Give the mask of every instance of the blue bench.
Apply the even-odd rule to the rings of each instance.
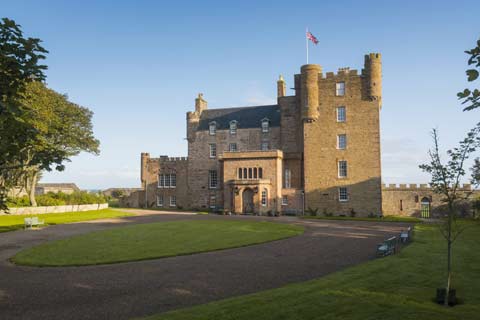
[[[377,245],[377,256],[387,256],[395,253],[398,239],[395,236],[388,239]]]
[[[408,229],[404,231],[402,231],[400,235],[400,239],[402,243],[406,243],[410,241],[412,236],[412,227],[408,227]]]

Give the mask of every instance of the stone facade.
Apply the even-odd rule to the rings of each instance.
[[[398,184],[390,184],[386,185],[382,185],[383,211],[384,215],[390,215],[413,216],[429,218],[441,216],[447,212],[445,204],[442,200],[442,196],[433,192],[428,184]],[[461,216],[466,216],[471,214],[470,202],[464,201],[457,204]],[[477,190],[472,190],[470,184],[465,184],[461,186],[460,190],[464,195],[468,195],[472,198],[471,194],[477,194]]]
[[[213,210],[236,213],[274,214],[285,213],[297,214],[309,209],[337,214],[348,214],[354,211],[359,215],[380,214],[382,210],[379,115],[381,106],[381,55],[376,53],[366,55],[362,72],[342,68],[336,74],[329,72],[323,74],[321,66],[312,64],[302,66],[299,74],[294,76],[295,95],[286,96],[286,84],[282,76],[277,82],[277,105],[219,109],[209,109],[206,101],[200,93],[195,102],[195,110],[186,114],[188,158],[150,157],[149,153],[141,153],[141,178],[143,190],[124,198],[125,203],[131,206],[170,207]]]
[[[379,118],[382,103],[381,88],[381,56],[377,52],[365,56],[364,67],[361,73],[344,67],[335,74],[331,72],[323,73],[320,65],[302,65],[300,74],[294,76],[295,95],[286,97],[286,84],[282,76],[277,82],[277,105],[220,109],[208,109],[207,103],[200,93],[195,102],[195,110],[187,113],[188,158],[184,157],[175,158],[164,156],[152,159],[148,153],[141,153],[141,175],[142,189],[121,200],[123,205],[132,206],[194,209],[238,213],[273,214],[297,214],[307,211],[322,214],[348,215],[354,213],[359,216],[376,215],[433,215],[441,213],[442,201],[427,185],[381,185],[380,136]],[[462,190],[470,193],[470,186],[464,185]]]

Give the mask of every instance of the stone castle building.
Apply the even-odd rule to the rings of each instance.
[[[371,53],[365,56],[364,67],[361,72],[342,67],[337,73],[329,72],[324,73],[320,65],[308,64],[301,67],[300,73],[294,76],[294,95],[286,96],[286,84],[282,76],[277,82],[277,103],[273,105],[215,109],[209,109],[203,95],[199,94],[195,101],[195,110],[186,114],[188,157],[173,158],[165,156],[153,158],[147,153],[141,153],[141,181],[143,190],[123,199],[123,205],[208,210],[243,214],[296,214],[304,212],[323,214],[347,215],[356,214],[360,216],[386,214],[410,214],[414,209],[420,212],[426,196],[414,203],[419,195],[407,194],[404,187],[401,193],[391,193],[395,188],[391,186],[382,202],[380,135],[379,119],[382,102],[382,73],[381,54]]]

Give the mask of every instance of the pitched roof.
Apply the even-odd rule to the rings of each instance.
[[[211,122],[215,121],[217,130],[229,129],[229,125],[232,120],[237,121],[237,129],[250,128],[261,128],[261,121],[266,118],[270,121],[270,127],[280,127],[280,109],[279,105],[266,105],[264,106],[242,107],[204,110],[201,114],[198,130],[208,130]]]
[[[64,189],[66,188],[70,188],[77,191],[81,190],[76,186],[76,184],[75,183],[39,183],[35,186],[42,188],[46,188],[44,187],[51,188],[60,188]]]

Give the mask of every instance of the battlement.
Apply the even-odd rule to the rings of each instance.
[[[338,77],[353,76],[358,76],[358,70],[352,69],[351,71],[349,67],[342,67],[344,68],[339,68],[337,73],[331,72],[326,72],[326,78],[325,76],[324,78],[322,74],[322,79],[333,79]]]
[[[158,158],[154,159],[154,160],[162,162],[184,162],[188,161],[188,157],[169,157],[165,155],[162,155]]]
[[[432,190],[431,186],[428,184],[382,184],[382,190],[392,191],[394,190],[403,191],[428,190]],[[459,188],[459,190],[469,191],[472,190],[471,185],[472,184],[462,184]]]

